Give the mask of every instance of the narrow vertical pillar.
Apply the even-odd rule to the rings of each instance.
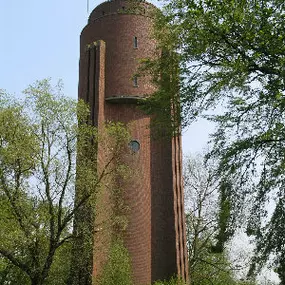
[[[175,227],[176,233],[176,253],[178,274],[184,281],[188,281],[188,262],[186,248],[186,234],[185,223],[184,200],[184,193],[182,173],[182,155],[181,138],[179,135],[172,138],[173,156],[173,173],[174,181],[173,179],[174,201]]]

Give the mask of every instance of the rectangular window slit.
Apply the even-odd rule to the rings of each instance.
[[[136,37],[134,37],[134,48],[138,48],[138,38]]]
[[[133,85],[134,87],[138,87],[138,78],[139,77],[135,76],[133,78]]]

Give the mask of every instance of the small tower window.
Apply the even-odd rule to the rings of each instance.
[[[105,11],[102,11],[102,15],[105,15]]]
[[[140,149],[140,143],[136,140],[131,140],[129,143],[129,147],[133,154],[138,152]]]
[[[138,48],[138,39],[135,35],[134,40],[134,48]]]
[[[133,78],[133,85],[134,87],[138,87],[138,78],[139,77],[135,76]]]

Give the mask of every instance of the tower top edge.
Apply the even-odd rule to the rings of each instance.
[[[90,23],[101,17],[109,15],[120,14],[133,14],[145,16],[149,17],[153,17],[154,15],[154,11],[158,10],[158,8],[154,5],[153,4],[143,0],[108,0],[96,6],[90,14],[88,21],[88,23]]]

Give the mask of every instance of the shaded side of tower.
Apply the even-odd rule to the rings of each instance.
[[[156,44],[150,37],[151,30],[153,25],[151,16],[154,6],[146,2],[138,1],[136,6],[129,8],[129,1],[116,0],[102,3],[91,13],[88,24],[84,29],[81,35],[79,85],[79,98],[85,100],[90,106],[92,123],[100,130],[107,121],[121,122],[128,125],[132,141],[139,143],[139,150],[126,160],[129,166],[136,170],[137,175],[125,186],[124,198],[129,208],[128,217],[129,222],[124,237],[125,244],[130,254],[134,281],[136,285],[149,284],[156,280],[166,279],[177,274],[187,280],[187,260],[185,236],[185,228],[181,166],[181,142],[179,137],[162,139],[158,140],[153,138],[150,126],[151,117],[136,107],[138,102],[155,91],[155,87],[151,83],[149,77],[135,77],[140,58],[154,57]],[[102,231],[95,230],[94,244],[93,275],[99,274],[106,259],[107,251],[103,242],[109,239]],[[104,165],[105,155],[98,145],[98,169]],[[110,212],[106,211],[97,218],[102,221],[107,219]],[[102,203],[108,203],[108,197],[104,197]]]

